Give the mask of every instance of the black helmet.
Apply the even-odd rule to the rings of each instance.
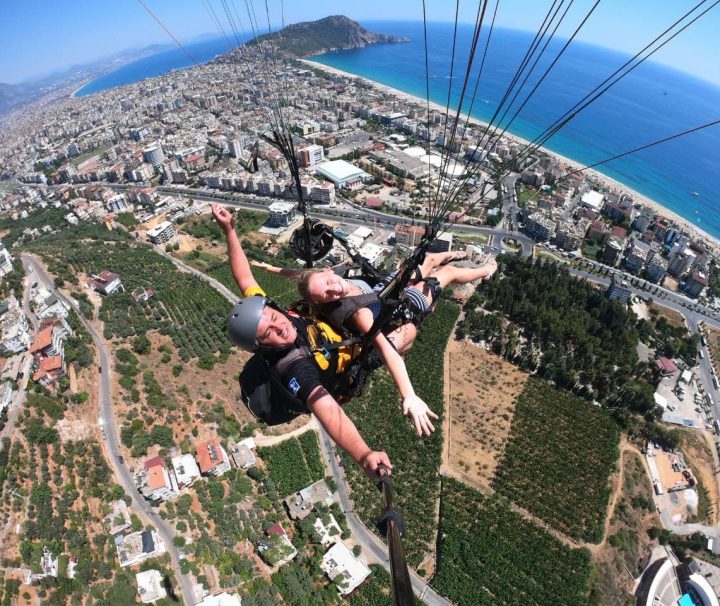
[[[290,245],[294,253],[302,259],[307,261],[309,255],[313,262],[321,259],[329,253],[332,248],[334,241],[333,233],[331,228],[317,220],[310,220],[310,256],[308,253],[308,238],[306,229],[304,225],[296,229],[293,233],[290,239]]]
[[[239,347],[247,351],[253,352],[258,349],[257,334],[257,329],[262,316],[263,310],[268,302],[267,298],[259,295],[255,295],[240,300],[233,308],[230,314],[228,322],[228,333],[232,342]]]

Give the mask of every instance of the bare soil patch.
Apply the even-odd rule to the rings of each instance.
[[[222,405],[225,414],[236,418],[241,425],[255,419],[239,401],[240,390],[237,377],[249,357],[249,353],[233,350],[225,363],[217,363],[212,370],[199,369],[197,358],[184,363],[178,356],[170,337],[153,332],[147,335],[151,342],[151,352],[138,358],[140,373],[136,378],[136,388],[143,394],[139,403],[133,403],[127,396],[127,392],[118,384],[119,376],[113,372],[113,403],[120,426],[131,410],[136,410],[144,420],[153,419],[152,424],[166,425],[173,428],[175,444],[179,444],[187,438],[192,443],[213,437],[216,433],[216,425],[205,420],[206,414],[217,405]],[[152,371],[168,400],[175,404],[175,411],[167,408],[150,410],[144,402],[142,373],[147,370]],[[160,351],[161,345],[171,352],[169,361],[163,363],[164,352]],[[173,372],[174,366],[181,366],[182,370],[177,377]],[[116,342],[115,347],[131,347]],[[146,423],[146,429],[150,430],[151,424]],[[126,448],[126,455],[131,455]]]
[[[184,233],[180,233],[176,240],[179,245],[178,253],[188,253],[200,247],[207,252],[220,256],[220,252],[224,247],[219,243],[209,242]]]
[[[62,442],[75,441],[98,438],[98,421],[99,417],[97,396],[98,390],[96,369],[94,365],[76,372],[72,365],[70,371],[74,377],[75,389],[70,388],[73,393],[86,392],[90,397],[82,404],[69,404],[63,418],[58,421],[55,427],[58,432]]]
[[[718,513],[716,504],[720,495],[717,477],[713,472],[716,465],[716,458],[713,442],[709,433],[686,430],[682,432],[682,451],[695,476],[701,485],[697,487],[699,493],[703,490],[707,492],[706,511],[703,505],[703,496],[700,495],[700,513],[705,519],[699,521],[712,526],[718,524]]]
[[[591,552],[594,569],[591,584],[592,603],[601,604],[621,604],[634,603],[631,597],[633,577],[637,577],[645,565],[652,549],[657,544],[648,537],[649,528],[662,525],[652,502],[652,487],[641,454],[633,447],[625,447],[621,455],[623,472],[621,480],[622,486],[609,524],[606,538],[603,544]]]
[[[720,368],[720,330],[707,325],[708,343],[708,348],[710,353],[712,364],[716,371]]]
[[[649,306],[651,313],[656,314],[660,317],[664,317],[671,326],[687,329],[687,325],[685,321],[684,316],[680,313],[655,303],[650,303]]]
[[[446,375],[446,394],[447,408],[446,449],[444,461],[445,471],[481,490],[488,491],[498,463],[509,435],[516,399],[524,388],[528,375],[503,359],[465,341],[451,340],[446,351],[446,360],[448,371]]]

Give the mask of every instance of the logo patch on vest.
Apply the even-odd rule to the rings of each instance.
[[[290,380],[289,384],[289,388],[293,391],[293,395],[297,395],[298,392],[300,388],[300,385],[295,377],[294,377]]]

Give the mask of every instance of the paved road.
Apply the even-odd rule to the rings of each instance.
[[[517,200],[516,183],[519,177],[519,173],[510,173],[501,180],[502,210],[503,215],[502,224],[504,229],[511,231],[517,231],[517,215],[519,211]]]
[[[627,281],[631,290],[640,294],[645,297],[649,295],[658,302],[667,302],[668,306],[684,313],[695,314],[699,319],[720,328],[720,314],[708,308],[697,301],[679,293],[628,274],[619,269],[610,267],[591,260],[578,258],[577,261],[584,262],[588,267],[592,267],[600,271],[608,271]],[[558,253],[543,245],[537,245],[541,248],[553,254]],[[641,287],[632,286],[631,280],[636,280]]]
[[[185,604],[192,606],[196,603],[195,597],[190,580],[180,571],[180,555],[173,541],[175,533],[168,523],[157,515],[137,490],[129,470],[118,458],[121,453],[112,405],[110,374],[112,366],[111,360],[104,341],[89,322],[82,316],[76,303],[54,288],[53,280],[30,255],[22,254],[23,263],[30,267],[46,287],[74,310],[85,327],[89,331],[99,353],[99,366],[102,370],[99,375],[99,389],[100,417],[103,423],[102,431],[106,444],[110,464],[119,482],[132,500],[131,506],[138,513],[145,516],[154,527],[166,546],[174,567],[176,575],[179,579]]]
[[[182,271],[193,274],[206,281],[207,282],[234,305],[239,299],[237,295],[235,294],[219,281],[196,269],[186,264],[161,248],[157,246],[153,250],[171,261]]]
[[[317,206],[313,207],[311,212],[313,217],[326,219],[360,225],[365,225],[373,221],[390,226],[409,223],[411,219],[405,216],[401,216],[357,206],[348,201],[349,208],[338,207],[325,209]],[[222,195],[200,189],[161,187],[156,188],[161,193],[191,197],[195,200],[220,203],[238,208],[259,211],[266,211],[268,205],[273,199],[252,197],[245,195],[224,194]],[[533,241],[526,235],[509,230],[500,229],[484,226],[463,225],[459,224],[452,227],[452,231],[459,234],[481,234],[498,235],[502,238],[507,237],[516,239],[522,246],[524,255],[528,256],[532,253]],[[126,191],[134,186],[111,184],[104,184],[109,188],[119,191]],[[414,224],[423,225],[428,222],[420,219],[414,219]]]
[[[706,394],[710,394],[712,403],[711,406],[712,412],[715,419],[720,419],[720,391],[715,388],[713,381],[712,364],[709,349],[701,344],[700,349],[703,353],[703,358],[697,360],[697,373],[703,385]],[[691,334],[699,334],[698,319],[697,314],[690,316],[685,315]],[[710,320],[704,320],[709,324]]]
[[[7,410],[7,420],[5,425],[0,432],[0,450],[3,448],[2,443],[2,439],[11,436],[13,429],[26,398],[26,389],[30,378],[33,359],[29,353],[25,352],[21,370],[23,375],[17,390],[13,393],[12,398]],[[22,303],[23,311],[30,321],[33,327],[33,333],[37,330],[38,324],[37,319],[30,309],[29,304],[29,292],[32,279],[29,274],[25,281]]]
[[[33,331],[37,331],[39,324],[37,317],[32,311],[30,305],[30,294],[32,286],[31,286],[36,280],[34,273],[26,266],[24,259],[22,259],[26,273],[26,277],[24,280],[24,285],[22,303],[22,308],[25,315],[28,319],[33,327]]]
[[[352,503],[349,496],[344,475],[339,466],[333,442],[321,426],[320,428],[321,450],[326,462],[330,468],[331,474],[336,484],[341,506],[347,518],[349,527],[356,542],[361,545],[365,556],[382,565],[386,570],[390,570],[388,547],[360,521],[359,517],[354,513]],[[411,583],[416,594],[429,606],[451,606],[452,603],[441,596],[430,587],[427,582],[416,574],[411,572]],[[380,492],[377,499],[381,499]]]

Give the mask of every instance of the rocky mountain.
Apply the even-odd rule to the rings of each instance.
[[[262,35],[247,44],[252,46],[260,41],[271,40],[280,51],[293,56],[302,57],[337,50],[359,48],[372,44],[407,42],[407,38],[402,38],[391,35],[379,34],[366,30],[356,22],[344,16],[330,16],[316,21],[293,24],[276,33]]]

